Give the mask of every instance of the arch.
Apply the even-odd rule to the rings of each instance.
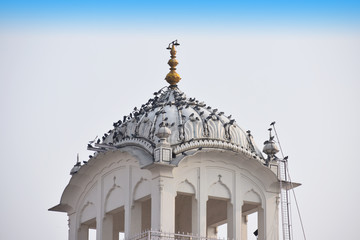
[[[84,223],[92,219],[96,218],[96,208],[94,203],[89,201],[82,207],[82,208],[80,212],[80,223]]]
[[[248,191],[244,194],[243,201],[246,202],[258,203],[261,204],[262,202],[260,194],[255,191],[256,190],[252,189]]]
[[[119,186],[115,184],[114,184],[112,188],[110,189],[105,198],[104,213],[106,213],[118,208],[122,206],[124,206],[125,202],[123,189]]]
[[[231,202],[231,192],[229,188],[219,179],[219,180],[211,185],[208,190],[208,196],[211,197],[216,198],[229,199]]]
[[[244,202],[248,201],[244,198],[248,197],[249,202],[254,202],[250,200],[256,200],[258,201],[254,203],[260,203],[261,207],[265,209],[266,198],[264,192],[266,191],[264,186],[263,185],[263,181],[260,179],[255,178],[257,177],[253,177],[242,174],[242,177],[243,185],[248,187],[244,188],[242,193],[243,199]]]
[[[150,181],[146,178],[141,177],[139,181],[135,184],[135,186],[133,190],[133,195],[132,193],[133,198],[132,200],[133,202],[140,199],[145,197],[149,195],[151,195],[151,186]]]
[[[194,186],[191,182],[190,183],[188,179],[185,179],[185,180],[179,183],[176,189],[177,192],[188,194],[192,194],[196,196],[196,191]]]

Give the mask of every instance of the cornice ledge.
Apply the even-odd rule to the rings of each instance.
[[[199,140],[195,140],[178,145],[174,147],[173,148],[173,153],[177,155],[179,153],[191,150],[201,148],[199,147],[206,148],[211,148],[228,150],[236,152],[239,152],[244,154],[259,161],[263,160],[257,155],[253,152],[248,151],[250,150],[244,149],[244,148],[229,142],[212,139],[201,139]]]

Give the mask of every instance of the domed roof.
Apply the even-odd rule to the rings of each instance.
[[[154,97],[150,99],[138,109],[135,107],[132,113],[117,122],[113,124],[114,128],[104,135],[102,143],[98,142],[97,146],[103,147],[107,146],[116,148],[133,144],[140,146],[146,149],[149,153],[153,154],[153,149],[159,141],[157,133],[165,126],[170,130],[168,141],[175,155],[192,149],[205,148],[214,148],[246,153],[256,158],[263,158],[261,152],[255,145],[250,134],[246,134],[231,117],[226,115],[217,109],[214,109],[204,103],[194,98],[188,98],[175,84],[168,87],[165,87],[154,93]]]
[[[106,151],[109,149],[115,149],[128,146],[138,146],[154,156],[154,149],[158,143],[160,144],[165,143],[172,148],[173,157],[177,157],[178,154],[191,150],[206,148],[230,150],[230,151],[241,152],[258,159],[263,159],[261,152],[255,145],[250,132],[247,134],[241,129],[233,119],[217,109],[213,109],[204,103],[199,101],[194,98],[189,98],[175,85],[182,79],[175,70],[178,63],[176,59],[176,52],[175,47],[180,44],[175,40],[169,44],[171,58],[168,63],[170,66],[170,70],[165,79],[171,85],[161,89],[154,93],[155,97],[150,99],[138,109],[137,107],[127,116],[113,124],[114,128],[107,133],[102,138],[102,143],[100,138],[95,145],[97,148],[89,145],[87,149],[97,151]]]

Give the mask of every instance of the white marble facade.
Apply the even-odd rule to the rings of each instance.
[[[216,237],[216,227],[224,223],[228,225],[228,238],[246,240],[246,216],[254,212],[258,213],[259,239],[278,240],[278,197],[279,189],[277,176],[259,160],[250,157],[245,154],[225,150],[205,148],[184,156],[177,165],[161,162],[154,162],[151,155],[136,147],[127,146],[123,148],[99,153],[78,171],[71,179],[63,194],[60,204],[51,210],[67,212],[69,217],[69,240],[88,240],[88,228],[96,228],[97,239],[108,240],[117,240],[121,231],[127,239],[149,229],[173,233],[182,232],[205,237]]]

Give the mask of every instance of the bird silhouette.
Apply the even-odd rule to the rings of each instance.
[[[97,135],[94,139],[95,140],[89,141],[89,144],[93,144],[96,140],[98,137]]]

